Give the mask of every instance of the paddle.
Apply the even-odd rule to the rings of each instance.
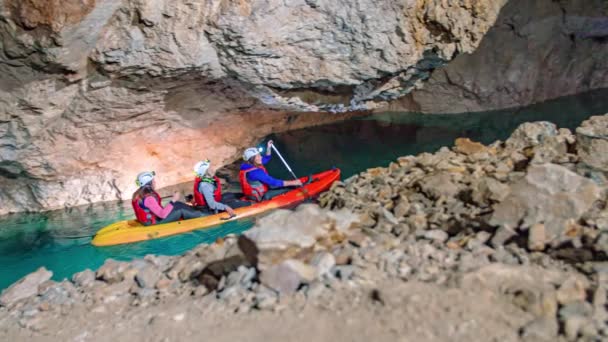
[[[291,174],[295,180],[297,180],[299,179],[292,170],[281,154],[275,146],[274,143],[271,143],[270,145],[271,147],[279,157],[287,169]]]
[[[292,170],[286,161],[278,150],[273,143],[270,144],[272,150],[277,154],[287,169],[291,174],[295,180],[299,180],[299,179]],[[308,195],[308,191],[304,187],[305,183],[301,183],[300,187],[305,194]],[[312,180],[310,176],[307,183],[311,182]]]

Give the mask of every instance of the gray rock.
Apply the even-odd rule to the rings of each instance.
[[[112,259],[108,259],[96,272],[96,278],[104,281],[110,284],[122,282],[125,278],[125,271],[129,268],[130,264],[123,262],[119,262]]]
[[[517,235],[517,234],[514,229],[511,228],[506,226],[500,226],[496,231],[494,235],[491,240],[491,245],[496,248],[502,246],[509,240],[513,237]]]
[[[565,238],[570,228],[569,223],[580,218],[600,197],[600,190],[593,181],[580,176],[564,167],[553,164],[532,165],[528,170],[526,177],[512,186],[510,194],[504,201],[495,206],[495,210],[491,218],[490,223],[497,226],[508,228],[517,228],[521,223],[521,228],[526,229],[537,223],[544,223],[546,234],[546,239],[550,241],[557,238]]]
[[[162,278],[162,273],[156,266],[151,264],[147,264],[147,265],[143,267],[139,270],[135,276],[135,280],[138,285],[142,288],[147,289],[153,289],[158,281]]]
[[[314,244],[328,248],[338,242],[335,238],[345,237],[346,233],[358,222],[358,217],[345,210],[338,212],[329,212],[311,204],[300,205],[295,212],[288,210],[278,210],[258,221],[254,227],[243,234],[239,240],[239,247],[252,264],[256,264],[258,269],[262,271],[266,268],[291,258],[297,258],[304,260],[311,256]]]
[[[559,133],[556,125],[550,122],[542,121],[543,122],[524,123],[519,126],[505,142],[507,148],[518,150],[523,150],[524,148],[537,146],[549,137],[555,136]]]
[[[315,268],[296,260],[290,259],[284,261],[278,265],[274,265],[262,271],[260,278],[261,283],[282,294],[292,294],[298,289],[300,285],[309,283],[316,279],[317,273]]]
[[[310,263],[316,270],[316,275],[318,279],[326,275],[330,274],[331,270],[336,264],[336,258],[330,253],[325,252],[321,252],[316,254],[312,259]]]
[[[604,115],[602,116],[594,116],[585,121],[576,129],[577,145],[577,154],[584,163],[592,167],[605,172],[608,171],[608,115]]]
[[[422,235],[425,239],[438,242],[440,243],[444,243],[449,237],[449,235],[444,231],[439,229],[435,229],[433,230],[425,231]]]
[[[47,281],[52,277],[53,273],[42,267],[36,271],[25,276],[3,291],[0,297],[0,306],[9,306],[21,300],[38,294],[38,286]]]
[[[332,271],[335,276],[336,277],[342,280],[346,280],[351,279],[355,273],[355,266],[351,265],[338,265],[333,268]]]
[[[48,287],[45,291],[40,293],[41,301],[46,302],[52,305],[62,305],[72,303],[74,299],[71,299],[71,295],[68,289],[67,289],[60,284],[55,284],[55,285]]]
[[[571,317],[591,317],[593,313],[593,308],[591,304],[585,301],[577,301],[575,302],[571,302],[563,306],[559,311],[559,315],[560,319],[565,320]]]
[[[72,281],[76,286],[83,287],[88,287],[92,286],[95,281],[95,273],[89,269],[84,270],[84,271],[77,273],[72,276]]]
[[[522,331],[521,336],[524,341],[538,341],[549,342],[554,341],[557,337],[559,326],[557,321],[555,318],[545,317],[535,319],[523,327]]]

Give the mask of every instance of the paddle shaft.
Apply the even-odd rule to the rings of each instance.
[[[291,174],[295,180],[297,180],[299,179],[292,170],[281,154],[278,150],[274,145],[275,144],[270,144],[271,147],[279,157],[285,166]]]

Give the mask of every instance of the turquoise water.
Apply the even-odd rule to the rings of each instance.
[[[608,113],[608,89],[557,100],[525,108],[483,113],[433,116],[416,114],[388,113],[340,123],[293,131],[271,136],[282,153],[298,175],[305,175],[335,166],[342,169],[343,179],[373,166],[384,166],[398,157],[404,155],[435,151],[442,146],[451,146],[457,137],[465,136],[486,143],[499,139],[503,140],[522,122],[544,120],[555,122],[559,126],[573,129],[583,120],[592,115]],[[0,290],[6,287],[24,275],[43,265],[54,272],[53,279],[60,280],[87,268],[96,269],[107,259],[129,260],[151,254],[177,255],[203,242],[211,242],[230,233],[240,233],[252,226],[252,220],[233,221],[217,228],[134,244],[99,248],[90,245],[91,236],[99,229],[114,221],[134,218],[129,203],[107,203],[86,207],[73,208],[41,214],[23,214],[0,217]],[[268,168],[273,175],[290,178],[278,158],[273,158]]]

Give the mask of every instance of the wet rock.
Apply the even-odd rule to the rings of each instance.
[[[536,341],[549,342],[553,341],[557,338],[559,327],[557,320],[555,318],[547,317],[541,317],[535,319],[522,328],[521,338],[525,341]]]
[[[262,271],[260,278],[261,283],[282,294],[293,294],[300,286],[300,285],[312,282],[317,276],[317,272],[315,268],[298,260],[289,259],[284,261],[277,265],[274,265]]]
[[[580,158],[582,162],[592,167],[602,171],[608,171],[608,115],[604,115],[602,116],[594,116],[582,123],[581,126],[576,129],[577,145],[577,154]]]
[[[96,279],[95,272],[89,269],[84,270],[84,271],[77,273],[72,276],[72,281],[76,286],[83,287],[88,287],[92,286]]]
[[[36,271],[27,275],[3,291],[0,297],[0,306],[9,306],[21,300],[37,294],[39,290],[38,286],[52,278],[53,272],[46,270],[43,266]]]
[[[577,174],[561,166],[553,164],[532,165],[528,170],[526,177],[512,186],[509,196],[502,202],[497,205],[489,223],[494,225],[512,229],[520,226],[524,229],[528,228],[537,223],[544,223],[546,230],[546,239],[550,241],[559,237],[565,237],[569,230],[568,221],[577,220],[600,198],[600,190],[592,181]]]

